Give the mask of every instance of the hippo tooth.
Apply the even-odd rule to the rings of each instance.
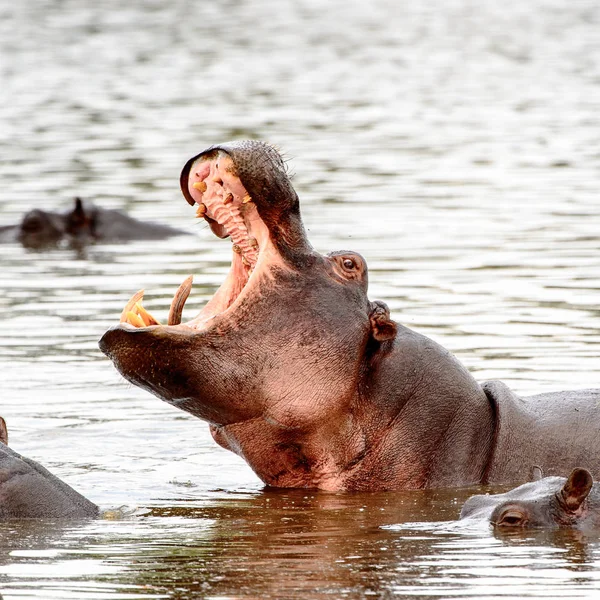
[[[182,313],[185,303],[188,298],[191,291],[194,276],[190,275],[182,283],[177,290],[172,301],[168,318],[168,325],[178,325],[181,323]]]
[[[202,218],[206,214],[207,210],[206,204],[200,203],[197,208],[196,213],[197,218]]]
[[[133,312],[134,308],[136,304],[141,303],[144,293],[143,289],[135,293],[130,299],[125,306],[121,314],[120,318],[120,322],[127,322],[127,315],[129,312]]]
[[[252,199],[250,195],[248,194],[246,194],[243,199],[242,202],[244,204],[248,204],[246,203],[252,202]]]
[[[131,311],[129,311],[126,315],[126,322],[136,327],[144,327],[146,326],[144,322],[140,316],[135,313]]]
[[[255,238],[251,237],[248,239],[248,243],[251,248],[255,248],[256,250],[259,246],[259,244],[258,242]]]
[[[241,247],[237,244],[233,244],[232,248],[235,253],[240,254],[242,253],[242,251]]]
[[[153,325],[160,325],[160,322],[149,313],[140,303],[136,303],[134,308],[136,313],[140,316],[146,326]]]
[[[232,203],[234,199],[234,197],[232,193],[228,193],[225,197],[223,201],[224,204],[227,205]]]
[[[0,442],[5,443],[3,444],[8,445],[8,433],[6,423],[3,417],[0,417]]]
[[[193,183],[192,187],[195,189],[196,189],[203,193],[207,190],[207,185],[204,181],[201,181]]]

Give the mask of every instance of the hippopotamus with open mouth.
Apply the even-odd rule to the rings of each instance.
[[[93,518],[99,515],[98,507],[51,473],[37,462],[22,456],[8,447],[8,434],[5,420],[0,416],[0,520],[23,518],[45,518],[68,519]]]
[[[460,515],[461,519],[485,519],[495,528],[502,529],[548,528],[567,527],[579,529],[600,528],[600,484],[594,482],[591,474],[586,469],[576,468],[570,474],[568,478],[560,477],[548,477],[524,484],[506,493],[491,495],[474,495],[466,501]]]
[[[480,385],[450,353],[433,341],[392,321],[386,304],[367,298],[367,264],[361,255],[347,251],[321,255],[310,246],[301,220],[299,202],[279,153],[271,146],[255,140],[214,146],[187,161],[181,176],[182,193],[219,238],[232,238],[232,267],[222,286],[194,319],[181,324],[181,310],[192,285],[189,277],[175,294],[166,326],[143,309],[141,291],[124,308],[120,324],[106,332],[99,344],[125,378],[177,407],[208,422],[215,442],[243,457],[267,485],[287,487],[308,487],[329,490],[382,490],[528,481],[535,464],[549,474],[565,474],[580,464],[600,476],[600,390],[546,394],[523,401],[498,381]]]

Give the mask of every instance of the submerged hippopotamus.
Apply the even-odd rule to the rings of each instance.
[[[470,498],[465,502],[460,515],[460,519],[484,519],[497,528],[528,528],[551,527],[600,528],[600,485],[594,482],[591,474],[586,469],[575,468],[568,477],[548,477],[522,485],[505,493],[493,495],[477,495]]]
[[[98,507],[59,479],[38,463],[20,455],[8,447],[8,435],[5,420],[0,416],[0,520],[16,518],[93,518],[99,515]]]
[[[175,294],[167,325],[162,325],[141,306],[143,291],[135,295],[122,312],[121,323],[105,333],[99,344],[125,378],[171,404],[208,422],[215,442],[243,457],[266,485],[321,488],[327,490],[382,490],[528,481],[535,464],[549,474],[566,474],[578,464],[600,476],[600,390],[546,394],[523,400],[498,381],[480,385],[449,352],[430,339],[392,321],[386,304],[367,297],[368,274],[365,260],[354,252],[342,251],[323,256],[311,248],[301,220],[299,202],[278,151],[265,143],[249,141],[214,146],[187,161],[181,176],[182,193],[219,238],[232,238],[232,267],[222,286],[195,318],[181,324],[181,309],[192,285],[189,277]]]
[[[20,224],[0,227],[0,243],[17,242],[28,248],[39,248],[57,244],[64,240],[73,243],[112,242],[142,240],[158,240],[177,235],[187,235],[187,232],[165,225],[140,221],[114,209],[106,209],[91,205],[85,206],[81,198],[75,198],[73,209],[62,213],[33,209],[25,214]]]

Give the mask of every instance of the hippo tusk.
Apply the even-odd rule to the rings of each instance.
[[[121,314],[120,318],[120,322],[128,322],[127,317],[128,313],[134,311],[135,305],[141,302],[144,294],[144,290],[142,289],[135,293],[130,299],[125,306]]]
[[[203,181],[199,181],[194,183],[193,183],[192,187],[198,190],[202,193],[204,193],[207,189],[207,184]]]
[[[138,302],[134,307],[137,314],[143,321],[145,326],[156,325],[160,325],[160,322],[155,318]]]
[[[146,326],[144,322],[140,316],[132,311],[128,311],[126,315],[126,322],[138,328]]]
[[[186,301],[191,291],[193,280],[193,276],[191,275],[184,280],[177,290],[172,301],[168,317],[168,325],[179,325],[181,322],[183,309]]]

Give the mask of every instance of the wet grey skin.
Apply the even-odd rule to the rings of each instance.
[[[591,474],[585,469],[575,468],[568,477],[548,477],[522,485],[505,493],[492,495],[477,495],[468,499],[462,508],[460,518],[487,521],[495,528],[502,530],[508,530],[534,528],[560,528],[595,529],[600,528],[600,484],[594,482]]]
[[[219,238],[233,237],[232,269],[224,284],[197,317],[185,323],[162,326],[155,319],[142,322],[136,314],[108,331],[100,341],[100,347],[127,380],[153,393],[161,399],[208,422],[215,442],[243,457],[266,485],[341,490],[379,490],[460,486],[481,483],[521,483],[529,480],[536,465],[546,474],[566,476],[577,465],[600,477],[600,389],[569,391],[521,398],[500,382],[478,383],[461,363],[436,342],[393,321],[385,302],[368,300],[368,271],[365,259],[350,250],[323,256],[311,247],[302,224],[299,201],[278,151],[266,144],[253,141],[216,145],[187,161],[180,179],[184,196]]]
[[[165,239],[177,235],[187,235],[187,232],[162,224],[139,221],[120,211],[98,207],[84,202],[79,198],[75,198],[73,208],[64,212],[56,212],[34,209],[26,213],[19,224],[0,227],[0,243],[21,243],[24,247],[32,249],[42,249],[66,241],[78,245],[91,243]]]
[[[22,456],[7,446],[8,436],[5,420],[0,416],[0,520],[44,518],[61,519],[78,519],[99,517],[98,507],[51,473],[37,462]]]

